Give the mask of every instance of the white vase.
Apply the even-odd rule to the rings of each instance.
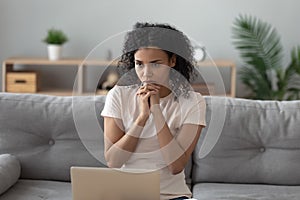
[[[48,50],[48,56],[49,60],[59,60],[61,58],[62,46],[60,45],[53,45],[51,44],[47,46]]]

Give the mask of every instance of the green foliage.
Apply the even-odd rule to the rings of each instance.
[[[48,33],[46,37],[43,41],[48,44],[62,45],[63,44],[68,41],[68,39],[66,35],[60,30],[58,30],[53,28],[49,30],[48,29]]]
[[[255,17],[244,15],[239,15],[235,20],[233,27],[233,33],[234,45],[239,51],[244,64],[239,73],[242,81],[251,91],[249,98],[267,100],[288,100],[299,99],[300,95],[299,79],[300,77],[300,46],[293,48],[291,55],[291,62],[287,67],[283,67],[282,62],[283,54],[283,50],[279,36],[275,28],[274,28],[269,24],[260,20]]]

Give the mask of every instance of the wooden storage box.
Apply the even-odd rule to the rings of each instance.
[[[36,93],[37,91],[37,73],[35,72],[7,72],[6,77],[7,82],[6,83],[6,91],[9,92],[13,92],[20,93],[24,92],[25,93]]]

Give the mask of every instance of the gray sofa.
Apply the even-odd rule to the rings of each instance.
[[[300,101],[283,102],[269,101],[259,101],[219,97],[205,97],[207,104],[207,126],[203,131],[190,163],[186,168],[187,183],[191,185],[194,197],[199,200],[250,200],[254,199],[265,200],[300,200],[300,108]],[[103,123],[100,113],[105,102],[105,96],[89,97],[58,97],[42,95],[18,94],[0,93],[0,200],[68,200],[72,199],[70,179],[70,166],[105,166],[97,160],[103,160],[103,135],[101,135],[101,127]]]

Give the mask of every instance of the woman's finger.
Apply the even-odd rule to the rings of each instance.
[[[154,95],[158,93],[157,91],[150,91],[146,93],[143,97],[143,98],[148,100],[148,98],[152,95]]]
[[[143,88],[150,89],[150,90],[155,89],[160,89],[160,86],[153,84],[149,84],[151,83],[147,84],[141,87]]]
[[[140,94],[145,94],[150,91],[154,91],[158,92],[159,90],[159,89],[152,87],[150,88],[140,88],[137,92],[138,96]]]

